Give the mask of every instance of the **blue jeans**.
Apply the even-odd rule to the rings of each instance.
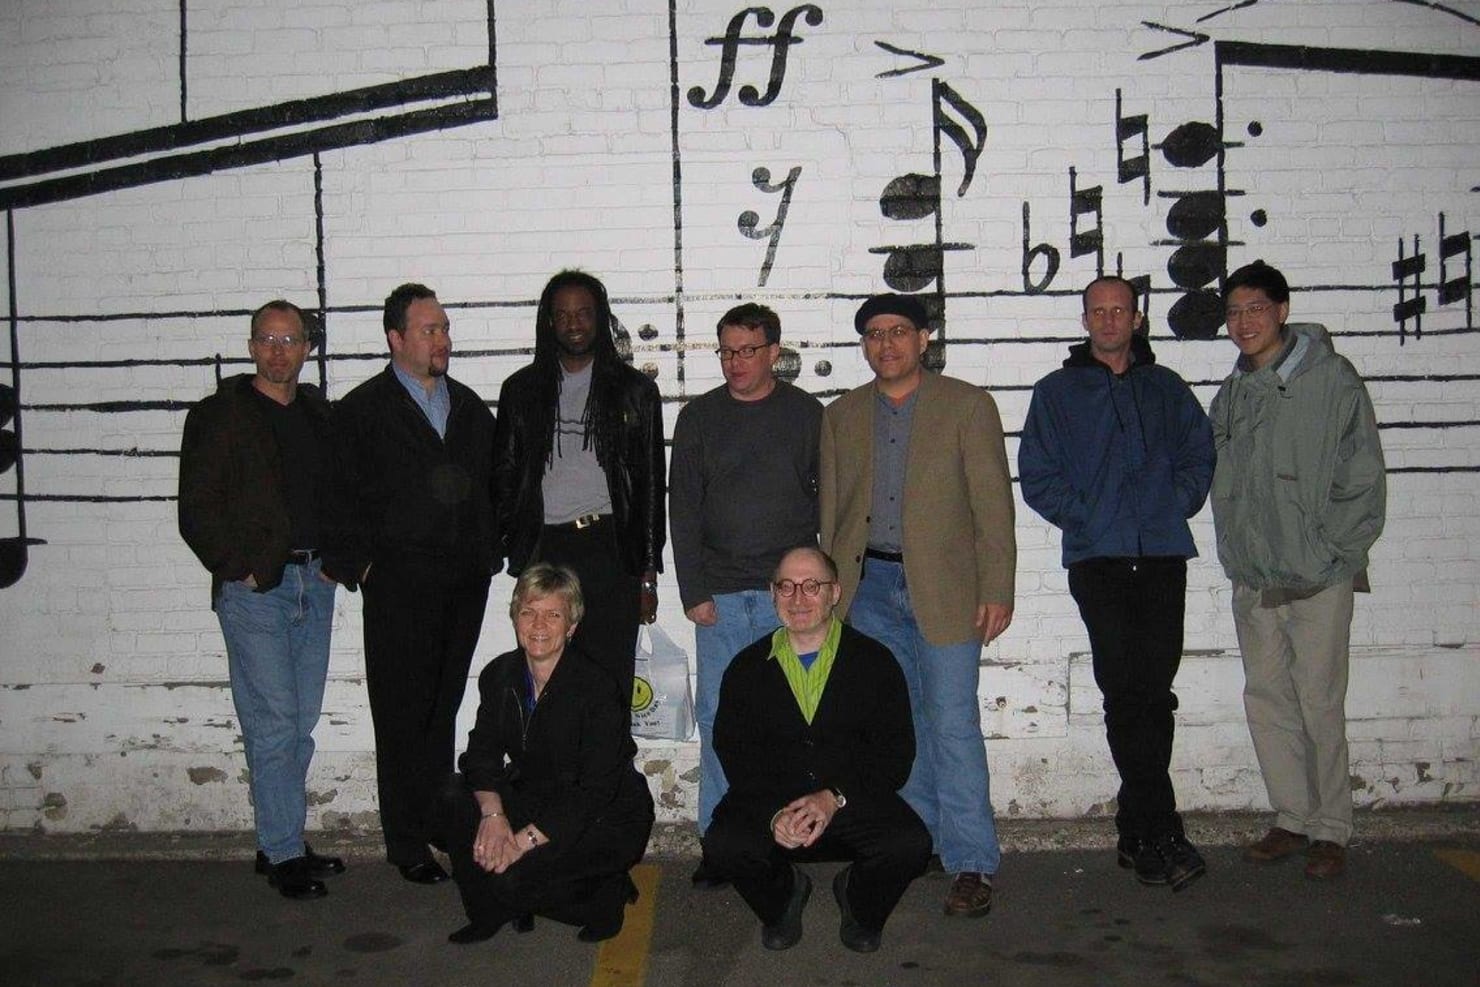
[[[848,615],[849,625],[888,646],[903,670],[909,692],[916,737],[916,755],[911,774],[900,794],[926,824],[946,872],[996,874],[1000,861],[1000,851],[989,794],[989,776],[980,721],[978,685],[981,642],[974,639],[950,645],[933,645],[924,638],[913,616],[903,565],[869,558]]]
[[[719,618],[713,626],[696,625],[696,658],[697,672],[696,717],[701,740],[698,827],[701,835],[708,830],[714,809],[729,788],[720,762],[713,749],[713,727],[722,679],[731,661],[738,652],[761,637],[772,633],[780,624],[769,590],[746,590],[712,597]]]
[[[215,608],[226,644],[232,695],[243,738],[249,774],[258,846],[274,864],[303,855],[307,806],[306,779],[315,746],[311,733],[320,716],[328,665],[335,584],[321,579],[319,562],[285,567],[282,582],[271,591],[259,594],[241,582],[225,582]]]

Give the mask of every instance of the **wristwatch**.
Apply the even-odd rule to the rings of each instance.
[[[840,810],[846,806],[847,802],[846,796],[837,788],[830,788],[829,790],[835,801],[835,805],[836,809]]]

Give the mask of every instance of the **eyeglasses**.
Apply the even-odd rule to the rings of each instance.
[[[911,335],[922,331],[913,327],[896,325],[887,329],[881,328],[870,329],[863,333],[863,337],[866,342],[876,344],[882,343],[886,339],[897,342],[901,341]]]
[[[1263,302],[1249,304],[1241,308],[1230,307],[1225,310],[1225,318],[1227,322],[1232,322],[1242,317],[1259,317],[1275,306],[1271,303]]]
[[[774,591],[780,596],[788,598],[794,596],[799,588],[805,597],[816,598],[824,586],[833,585],[835,581],[809,578],[800,582],[788,579],[783,579],[772,584]]]
[[[287,334],[258,334],[251,337],[252,341],[269,348],[281,347],[286,348],[296,348],[304,343],[305,337],[301,335]]]
[[[759,352],[768,349],[771,343],[756,345],[747,345],[736,348],[719,347],[714,350],[721,361],[728,362],[737,358],[749,360]]]

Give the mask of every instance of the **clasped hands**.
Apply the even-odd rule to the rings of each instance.
[[[473,843],[473,861],[483,870],[501,874],[531,850],[548,840],[532,826],[517,834],[511,829],[507,817],[501,813],[494,815],[485,815],[480,821]],[[537,843],[531,842],[525,832],[534,834]]]
[[[772,817],[771,828],[774,841],[783,848],[792,849],[810,847],[822,836],[838,810],[837,801],[829,790],[823,789],[796,799],[786,805]]]

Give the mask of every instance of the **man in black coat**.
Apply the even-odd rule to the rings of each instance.
[[[840,859],[852,862],[832,880],[841,915],[840,939],[858,953],[877,950],[885,922],[911,881],[925,870],[932,842],[924,824],[898,793],[908,777],[914,754],[914,736],[905,679],[888,648],[842,624],[832,613],[840,595],[836,566],[819,548],[801,546],[784,555],[771,586],[782,628],[739,652],[723,678],[713,740],[730,785],[703,840],[706,858],[718,873],[727,876],[763,924],[762,945],[773,950],[791,948],[801,937],[801,917],[812,883],[793,861]]]
[[[490,579],[502,561],[495,548],[491,468],[495,418],[478,394],[446,375],[451,349],[449,318],[431,289],[410,283],[395,289],[385,301],[383,323],[392,358],[386,370],[355,388],[339,402],[336,413],[339,535],[329,557],[352,574],[364,592],[363,620],[366,679],[375,736],[380,815],[388,860],[412,883],[435,884],[449,877],[429,852],[436,835],[431,811],[438,785],[452,771],[455,723],[482,623]]]

